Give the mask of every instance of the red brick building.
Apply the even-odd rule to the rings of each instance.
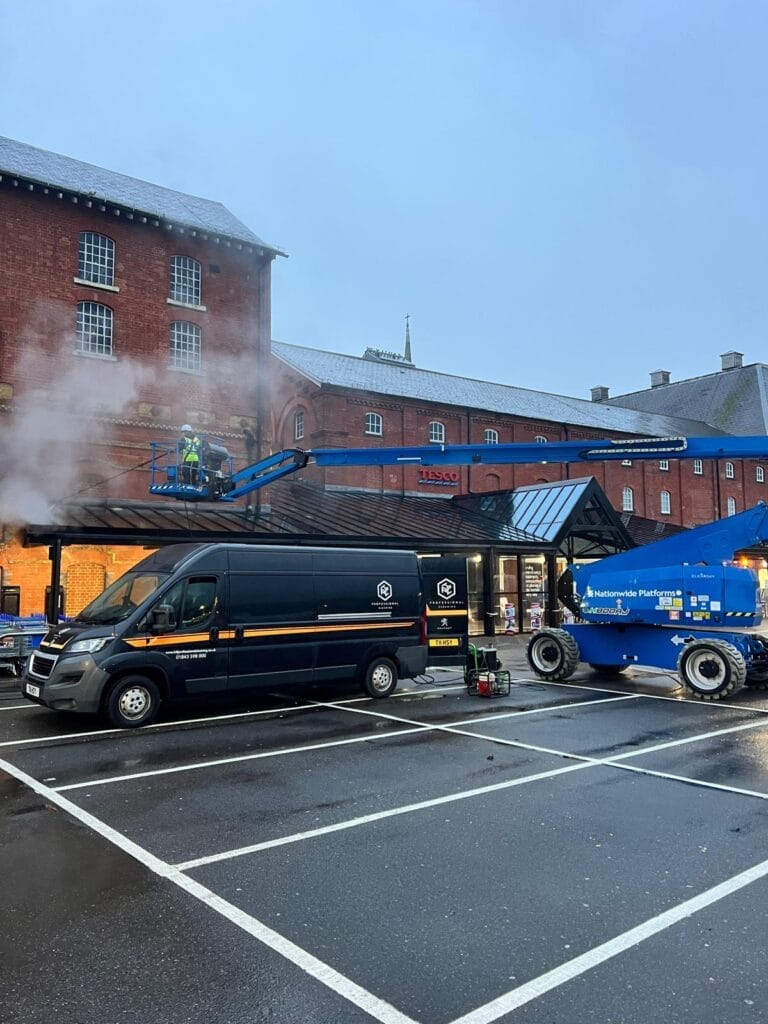
[[[40,516],[51,503],[73,496],[143,498],[148,494],[148,440],[177,436],[182,422],[219,436],[237,456],[262,450],[265,395],[259,370],[269,360],[271,263],[277,253],[218,203],[183,194],[0,137],[0,247],[7,257],[0,261],[0,420],[4,441],[0,462],[0,519],[8,529]],[[6,542],[0,554],[5,608],[12,609],[20,590],[20,613],[41,611],[39,557]],[[112,565],[114,550],[77,555],[88,571],[68,571],[68,604],[82,606],[82,592],[95,593],[122,567]],[[142,551],[125,555],[135,561]]]
[[[767,393],[768,369],[763,363],[742,367],[740,353],[726,353],[720,372],[673,384],[664,370],[653,373],[651,389],[610,400],[607,388],[595,388],[589,401],[419,369],[404,357],[369,351],[361,358],[273,342],[272,360],[280,388],[275,397],[273,428],[276,447],[379,446],[515,442],[546,442],[630,436],[702,436],[724,434],[768,434],[760,393]],[[444,470],[410,467],[376,467],[307,470],[326,486],[411,494],[452,495],[485,492],[590,475],[594,476],[617,510],[681,526],[694,526],[738,512],[768,498],[765,463],[742,460],[680,462],[672,459],[568,466],[555,464],[461,467]]]

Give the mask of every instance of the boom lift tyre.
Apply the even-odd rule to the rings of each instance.
[[[539,678],[549,680],[567,679],[574,673],[579,661],[579,651],[577,643],[568,632],[558,629],[544,629],[536,633],[529,642],[526,653],[527,659],[533,671]]]
[[[691,642],[684,647],[678,658],[678,674],[683,685],[695,696],[705,700],[719,700],[743,687],[746,680],[746,665],[744,657],[738,649],[728,642],[714,639],[707,639]]]
[[[370,696],[377,699],[388,697],[396,688],[398,681],[397,668],[390,658],[383,657],[376,657],[368,664],[363,677],[362,685],[365,692]]]
[[[115,725],[122,728],[135,728],[149,724],[157,715],[161,701],[160,691],[152,680],[139,674],[132,674],[121,677],[108,692],[104,707],[107,718]]]

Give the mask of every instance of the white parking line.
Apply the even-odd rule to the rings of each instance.
[[[768,859],[628,930],[516,988],[480,1007],[454,1020],[451,1024],[489,1024],[637,945],[768,875]]]
[[[688,707],[696,707],[713,710],[721,708],[764,715],[768,715],[768,708],[763,708],[740,704],[733,704],[720,701],[704,701],[689,697],[684,698],[644,692],[620,690],[551,680],[544,680],[528,677],[521,677],[511,681],[518,683],[536,683],[542,685],[604,693],[626,693],[651,700],[655,700],[671,702]]]
[[[212,723],[251,717],[279,714],[289,711],[311,710],[323,705],[316,702],[303,704],[279,706],[275,708],[159,722],[142,727],[137,735],[141,735],[150,730],[165,730],[169,732],[180,726]],[[112,728],[64,734],[50,734],[45,736],[2,741],[0,748],[65,740],[118,735],[128,737],[137,733],[123,728]],[[451,690],[462,690],[467,688],[463,685],[401,691],[391,695],[390,699],[396,697],[410,697],[423,694],[442,693]],[[373,701],[370,696],[339,699],[333,703],[340,706],[348,704]],[[0,710],[29,709],[42,711],[49,710],[41,706],[30,703]]]
[[[592,766],[590,763],[579,763],[523,777],[440,797],[371,814],[306,831],[199,858],[175,865],[180,870],[184,871],[210,864],[239,857],[295,842],[357,827],[393,817],[491,793],[550,778]]]
[[[329,748],[413,734],[428,731],[427,727],[413,728],[346,738],[342,740],[325,741],[320,743],[303,745],[245,755],[240,755],[172,767],[103,778],[55,787],[55,791],[60,792],[84,788],[88,788],[144,778],[172,774],[273,757],[282,755]]]
[[[138,779],[203,769],[211,767],[279,756],[352,744],[371,740],[402,736],[420,732],[443,732],[492,742],[498,744],[577,760],[592,761],[587,755],[579,755],[548,748],[461,729],[460,725],[475,725],[477,721],[475,717],[453,724],[431,724],[367,709],[344,707],[339,703],[316,702],[312,706],[319,708],[342,710],[386,720],[412,727],[387,733],[375,734],[285,748],[275,750],[192,763],[170,767],[101,778],[55,787],[58,792],[106,785]],[[483,718],[481,722],[507,717],[530,714],[530,711],[502,713],[488,718]],[[635,699],[631,695],[611,698],[604,701],[594,701],[584,702],[590,705]],[[546,710],[575,707],[574,704],[550,705]]]
[[[282,956],[333,991],[368,1013],[382,1024],[418,1024],[390,1004],[359,986],[320,960],[183,873],[181,869],[161,860],[103,822],[8,762],[0,760],[0,769],[26,786],[141,863],[156,875],[171,882]],[[453,1020],[452,1024],[492,1024],[503,1016],[572,980],[747,886],[768,876],[768,859],[655,916],[462,1016]],[[575,765],[558,772],[578,770],[582,765]]]
[[[23,705],[16,705],[4,706],[0,707],[0,711],[22,710],[43,710],[40,706],[30,703]]]
[[[565,756],[577,759],[580,763],[500,783],[448,795],[419,803],[393,808],[311,830],[256,843],[181,863],[176,866],[184,870],[262,851],[266,849],[368,824],[383,819],[502,790],[556,776],[581,768],[611,767],[629,770],[634,769],[641,774],[656,775],[703,788],[714,788],[737,795],[755,796],[766,800],[766,794],[680,777],[669,776],[640,767],[617,763],[620,758],[598,759],[560,752],[560,756]],[[697,739],[709,738],[733,731],[768,726],[768,722],[760,722],[700,735]],[[658,750],[679,745],[680,741],[672,741],[648,749]],[[496,742],[495,738],[472,733],[467,735]],[[619,757],[635,756],[648,752],[640,750]]]
[[[92,779],[56,787],[56,791],[62,792],[203,769],[333,747],[349,745],[366,741],[407,735],[420,732],[438,732],[491,742],[499,745],[594,764],[610,764],[615,761],[741,731],[768,726],[768,721],[762,720],[716,730],[631,751],[605,759],[500,737],[462,726],[479,726],[489,719],[483,719],[479,724],[475,717],[452,724],[430,724],[373,710],[354,707],[343,707],[336,703],[318,702],[312,706],[346,711],[350,713],[382,719],[410,728],[379,734],[373,734],[311,744],[299,745],[275,750],[190,763],[170,767]],[[630,694],[599,701],[586,702],[591,706],[616,701],[635,699],[637,695]],[[575,705],[550,705],[548,710],[561,710]],[[514,717],[514,713],[501,713],[500,717]],[[528,712],[518,712],[522,716]]]
[[[274,951],[337,994],[364,1011],[383,1024],[419,1024],[389,1003],[365,989],[252,916],[220,897],[210,890],[152,854],[100,820],[6,761],[0,759],[0,769],[27,786],[47,801],[62,809],[84,825],[132,857],[158,876],[169,881]]]
[[[604,765],[614,767],[640,774],[657,777],[666,780],[680,782],[702,788],[713,789],[733,795],[746,796],[759,799],[768,800],[768,792],[755,791],[693,778],[688,776],[684,776],[651,769],[637,765],[607,761]]]

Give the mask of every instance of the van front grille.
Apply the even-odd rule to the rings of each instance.
[[[33,654],[30,665],[30,674],[40,678],[49,678],[58,658],[40,654],[36,652]]]

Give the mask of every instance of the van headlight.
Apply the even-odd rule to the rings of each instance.
[[[110,637],[103,637],[101,638],[95,638],[79,640],[74,641],[66,650],[70,653],[92,653],[97,651],[104,647],[112,638]]]

